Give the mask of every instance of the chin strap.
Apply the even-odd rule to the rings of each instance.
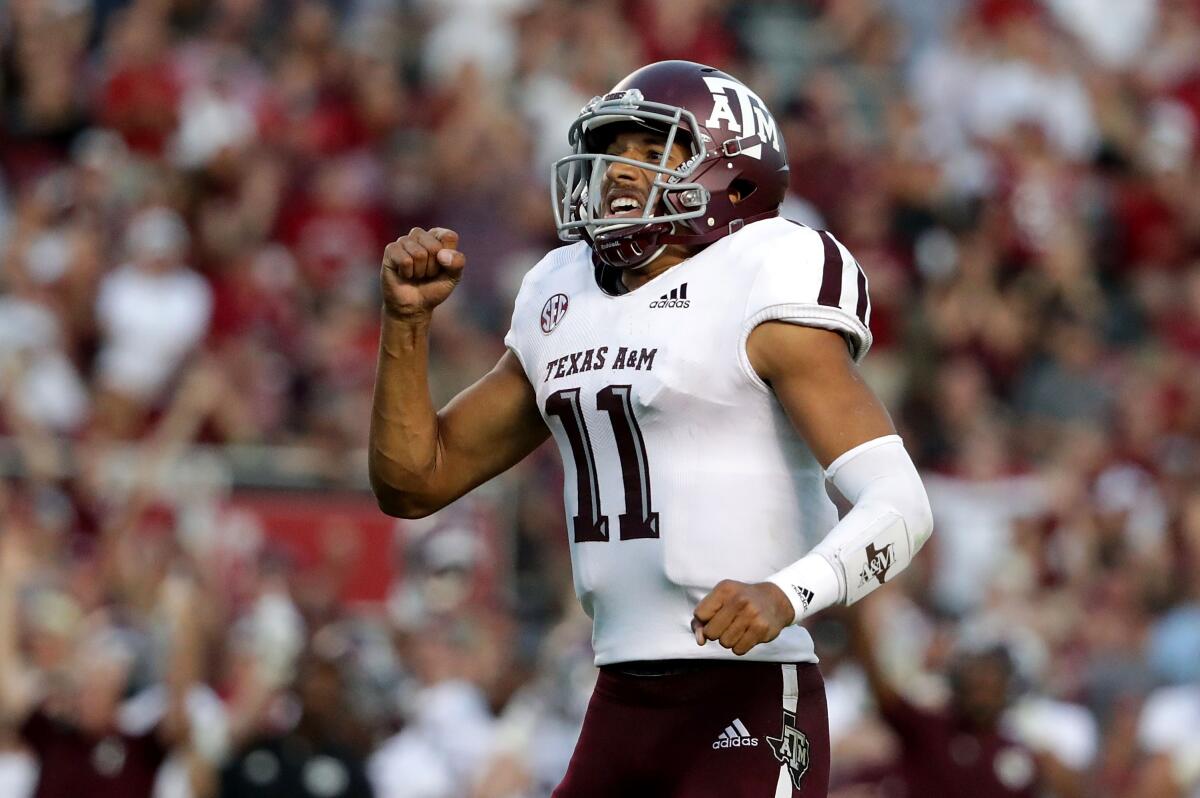
[[[676,244],[692,246],[700,246],[710,244],[724,237],[735,233],[747,224],[779,215],[779,209],[775,208],[764,212],[743,218],[733,220],[724,227],[719,227],[702,234],[684,234],[672,233],[659,236],[657,240],[659,244]]]
[[[777,208],[735,220],[702,234],[685,234],[673,232],[662,232],[653,237],[644,258],[638,253],[638,260],[619,264],[604,261],[614,268],[623,269],[634,269],[641,268],[659,256],[668,245],[682,245],[692,247],[703,247],[736,232],[749,223],[778,216],[780,210]],[[645,233],[650,224],[622,236],[617,236],[599,244],[589,239],[594,253],[603,261],[602,250],[613,250],[620,252],[628,248],[636,247],[640,248],[640,244],[632,241],[633,236]],[[680,226],[676,222],[674,227]]]

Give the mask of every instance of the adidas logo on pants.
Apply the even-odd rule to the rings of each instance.
[[[726,728],[712,745],[713,750],[735,747],[750,747],[758,745],[758,739],[750,735],[745,726],[740,719],[735,719],[731,725]]]

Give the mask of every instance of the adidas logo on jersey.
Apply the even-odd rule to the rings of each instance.
[[[758,739],[750,734],[740,719],[736,719],[728,726],[724,730],[712,744],[714,750],[736,747],[754,747],[758,745]]]
[[[678,287],[672,289],[660,297],[660,299],[650,302],[649,307],[653,309],[658,308],[686,308],[690,306],[690,302],[687,296],[687,290],[688,284],[685,282]]]

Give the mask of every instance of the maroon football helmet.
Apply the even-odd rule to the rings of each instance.
[[[786,150],[773,117],[762,100],[740,81],[714,68],[687,61],[663,61],[640,68],[619,82],[610,93],[590,100],[572,126],[568,136],[574,152],[556,162],[552,177],[552,198],[559,237],[565,241],[588,240],[603,263],[620,268],[637,268],[656,258],[670,243],[701,247],[739,230],[746,223],[778,215],[789,180]],[[612,163],[626,163],[654,173],[653,185],[640,215],[615,215],[603,207],[601,185],[606,172]],[[613,124],[644,126],[667,136],[663,154],[657,165],[605,153],[600,129]],[[666,166],[674,142],[690,147],[690,155],[674,169]],[[736,204],[729,200],[731,190],[741,196]]]

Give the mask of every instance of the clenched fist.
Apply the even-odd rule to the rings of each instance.
[[[692,627],[698,644],[702,645],[709,640],[716,640],[739,656],[746,654],[756,645],[774,640],[784,628],[793,622],[795,613],[790,601],[780,588],[771,582],[749,584],[731,580],[723,580],[695,607]]]
[[[434,307],[446,300],[461,278],[466,262],[465,256],[457,250],[459,237],[456,232],[443,228],[434,228],[428,231],[415,227],[410,232],[388,245],[385,250],[381,270],[381,279],[385,311],[391,316],[400,320],[413,321],[427,319]]]

